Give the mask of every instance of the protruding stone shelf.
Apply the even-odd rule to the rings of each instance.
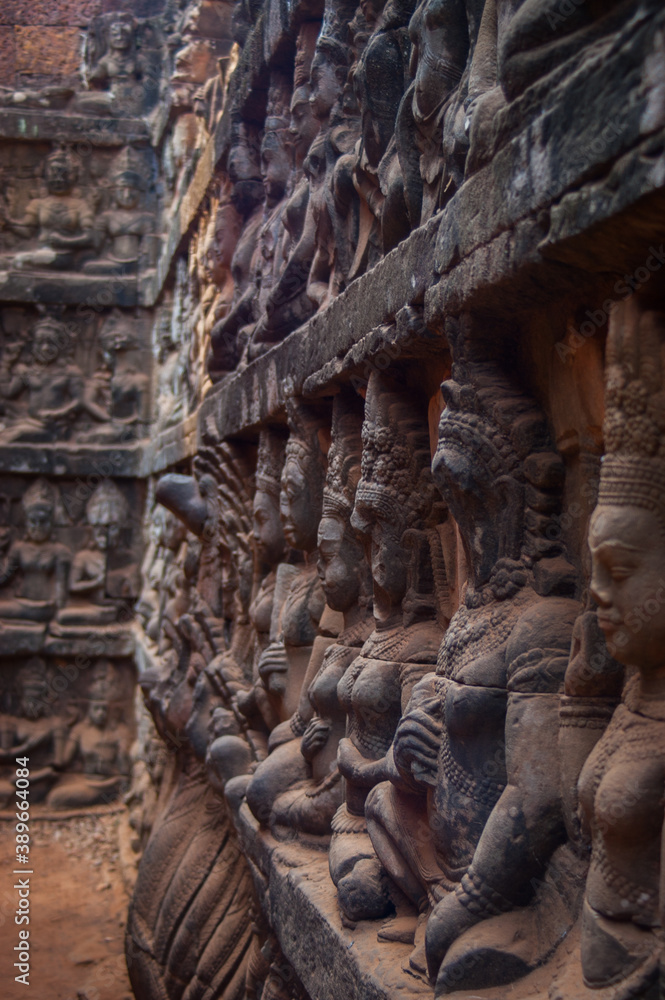
[[[29,270],[24,271],[10,270],[0,271],[0,299],[6,302],[34,302],[48,305],[57,303],[68,304],[83,304],[98,311],[113,306],[129,308],[138,304],[138,285],[136,276],[121,277],[84,275],[79,272],[62,272]]]
[[[0,139],[64,142],[79,144],[82,155],[86,146],[122,146],[129,143],[146,143],[150,136],[148,127],[143,120],[131,118],[111,118],[74,114],[36,109],[22,109],[18,106],[0,109]]]
[[[239,825],[243,847],[252,863],[258,894],[271,925],[276,931],[283,953],[296,970],[306,990],[316,1000],[409,1000],[431,1000],[433,990],[420,979],[402,970],[412,950],[410,945],[376,940],[381,923],[360,920],[353,929],[343,927],[336,899],[336,891],[329,874],[327,853],[308,848],[296,842],[282,843],[260,828],[245,804],[240,810]]]

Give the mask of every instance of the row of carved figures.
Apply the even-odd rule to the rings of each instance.
[[[497,363],[458,343],[451,375],[442,385],[443,405],[432,459],[426,395],[403,379],[374,372],[363,399],[345,388],[329,404],[289,400],[288,430],[274,425],[260,433],[257,458],[205,431],[192,477],[168,473],[158,484],[156,498],[173,516],[162,517],[146,564],[142,605],[153,658],[141,681],[161,737],[182,740],[181,789],[156,825],[140,867],[129,933],[151,957],[150,976],[161,976],[174,957],[150,935],[177,919],[173,892],[160,902],[154,884],[156,865],[196,886],[202,915],[210,895],[195,844],[211,853],[237,852],[230,817],[242,827],[248,811],[278,839],[297,839],[326,850],[343,922],[376,919],[379,940],[414,943],[408,971],[436,984],[436,994],[515,982],[547,963],[563,938],[571,943],[567,962],[558,964],[550,995],[565,997],[656,997],[663,898],[660,886],[665,754],[662,577],[665,545],[664,312],[632,299],[612,313],[607,353],[606,444],[597,506],[590,523],[591,581],[569,559],[557,528],[566,474],[540,407]],[[227,931],[248,941],[248,924],[232,906]]]
[[[552,0],[369,0],[357,6],[349,0],[327,0],[323,22],[305,21],[298,32],[294,64],[273,64],[267,92],[265,118],[261,129],[231,105],[231,139],[223,174],[209,213],[203,216],[196,254],[210,300],[206,321],[210,376],[215,379],[266,351],[309,318],[407,236],[444,206],[467,178],[493,159],[507,106],[567,60],[573,67],[587,44],[616,28],[617,4],[575,4],[564,18]]]

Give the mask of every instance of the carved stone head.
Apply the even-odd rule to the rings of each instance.
[[[109,24],[109,48],[121,52],[127,52],[132,50],[134,46],[134,42],[136,23],[131,14],[118,13]]]
[[[267,111],[264,126],[264,133],[261,145],[261,170],[267,205],[272,208],[283,198],[291,171],[291,153],[289,123],[290,88],[287,79],[281,74],[273,73],[269,90]]]
[[[417,8],[410,21],[409,30],[412,43],[412,50],[410,72],[415,81],[413,108],[416,120],[427,122],[433,118],[460,81],[465,68],[469,47],[469,34],[464,4],[455,0],[424,0]]]
[[[45,714],[46,704],[46,699],[49,689],[49,685],[45,663],[40,657],[33,657],[25,663],[18,677],[19,709],[20,713],[24,718],[37,719]]]
[[[281,478],[280,511],[285,539],[292,548],[311,553],[316,547],[318,526],[321,516],[323,488],[325,479],[328,425],[323,415],[313,408],[292,398],[287,401],[287,412],[290,435],[286,447],[284,467]]]
[[[314,57],[311,68],[310,85],[311,89],[310,104],[314,117],[320,121],[326,121],[343,91],[349,67],[349,48],[337,39],[322,32],[317,41]]]
[[[127,502],[117,486],[110,480],[104,480],[94,492],[86,506],[86,514],[88,522],[92,527],[95,545],[103,551],[118,545],[121,528],[127,525],[129,514]]]
[[[76,183],[78,171],[74,162],[71,157],[63,147],[50,154],[46,161],[44,178],[49,195],[62,195],[69,194]]]
[[[256,473],[256,488],[253,501],[253,539],[258,558],[264,563],[270,566],[275,566],[283,556],[285,543],[279,511],[280,497],[280,483],[284,461],[286,442],[286,432],[278,428],[267,428],[260,432]]]
[[[635,296],[616,306],[611,315],[607,351],[607,405],[604,429],[607,452],[602,462],[598,503],[591,520],[589,538],[592,561],[591,593],[598,606],[598,621],[606,637],[609,652],[621,663],[638,668],[644,676],[655,673],[665,662],[665,400],[662,363],[665,340],[665,311],[645,306]]]
[[[72,334],[65,324],[52,317],[47,316],[39,320],[35,325],[32,332],[32,353],[35,363],[40,367],[48,367],[71,353],[74,339]]]
[[[388,617],[400,610],[408,589],[425,598],[425,603],[433,603],[433,583],[429,553],[426,543],[426,533],[445,517],[445,509],[437,493],[430,470],[431,461],[427,420],[422,403],[409,391],[384,376],[372,373],[368,386],[363,430],[362,477],[357,489],[351,523],[354,529],[365,536],[370,545],[375,615]]]
[[[40,478],[31,484],[22,498],[22,504],[26,520],[26,535],[28,540],[40,544],[47,541],[51,535],[53,527],[55,504],[56,497],[54,488],[44,479]]]
[[[363,415],[361,401],[353,394],[341,393],[335,397],[333,405],[332,439],[328,457],[328,466],[323,494],[322,514],[318,530],[318,569],[328,605],[334,610],[346,611],[355,605],[363,592],[367,595],[369,573],[362,546],[351,528],[351,521],[357,486],[361,476],[362,430]]]
[[[439,424],[439,441],[433,464],[435,480],[459,527],[470,575],[467,604],[475,591],[492,580],[497,597],[507,597],[536,573],[536,589],[551,593],[566,593],[566,567],[562,580],[556,580],[557,569],[547,572],[547,559],[561,556],[561,547],[552,517],[559,510],[564,471],[561,459],[553,449],[545,417],[535,402],[511,382],[494,363],[455,363],[452,378],[441,386],[446,406]]]
[[[312,63],[318,31],[318,22],[307,22],[300,27],[297,41],[293,85],[293,93],[290,104],[290,133],[296,167],[301,166],[312,142],[319,130],[319,122],[314,116],[310,102],[311,90],[309,82]]]

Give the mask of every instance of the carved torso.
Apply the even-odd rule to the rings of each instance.
[[[665,785],[665,706],[662,701],[640,699],[634,683],[627,689],[623,703],[616,710],[608,728],[586,761],[579,781],[579,799],[583,826],[592,839],[592,859],[587,884],[587,899],[593,908],[611,918],[628,919],[647,927],[659,925],[658,903],[662,828],[664,819],[663,789]]]

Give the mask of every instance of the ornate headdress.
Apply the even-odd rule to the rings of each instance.
[[[665,348],[665,313],[646,309],[641,302],[633,298],[613,308],[610,318],[607,350],[606,411],[604,431],[607,452],[602,461],[598,505],[635,506],[652,511],[665,530],[665,391],[663,387],[663,355]]]
[[[114,665],[110,660],[104,658],[99,660],[94,669],[88,692],[88,697],[91,702],[107,702],[117,695],[116,671]]]
[[[356,500],[380,509],[404,530],[410,528],[423,529],[439,522],[445,515],[445,509],[431,475],[431,457],[426,413],[411,393],[377,373],[372,373],[369,380],[363,429],[362,477],[357,489]]]
[[[289,140],[289,130],[290,118],[289,111],[291,95],[291,88],[288,80],[282,73],[274,72],[271,75],[264,128],[264,134],[262,142],[262,149],[286,145]]]
[[[353,394],[340,393],[333,401],[332,440],[328,456],[328,466],[323,495],[323,514],[338,514],[347,522],[350,518],[354,504],[356,491],[361,475],[362,432],[363,414],[362,404],[359,398]]]
[[[128,146],[123,149],[120,154],[116,157],[111,175],[111,181],[115,186],[126,185],[142,191],[147,187],[148,179],[145,162],[133,148]]]
[[[50,168],[55,168],[59,170],[66,170],[72,183],[76,181],[78,174],[78,165],[64,144],[61,144],[47,157],[45,165],[45,170],[47,174]]]
[[[121,525],[126,523],[129,513],[128,504],[116,485],[110,480],[104,480],[94,492],[86,506],[86,513],[89,524],[107,526],[111,524]]]
[[[286,431],[280,428],[266,428],[260,432],[256,472],[256,488],[267,493],[276,499],[279,499],[281,474],[284,462],[286,442]]]
[[[320,28],[319,22],[309,21],[301,25],[296,42],[296,52],[294,64],[294,74],[293,85],[294,91],[308,84],[313,56],[317,38]]]
[[[23,496],[22,501],[22,505],[25,512],[27,514],[35,510],[42,510],[52,515],[55,508],[56,498],[55,489],[43,478],[39,478],[31,484]]]
[[[18,677],[18,683],[22,691],[25,693],[41,694],[48,689],[48,679],[46,666],[44,661],[39,657],[32,657],[25,664]]]
[[[302,403],[293,397],[289,397],[286,404],[287,418],[290,433],[285,450],[285,461],[294,460],[299,464],[305,473],[311,470],[311,463],[313,462],[313,468],[318,469],[323,479],[325,473],[329,426],[325,415],[313,407]]]
[[[478,481],[485,481],[487,490],[494,490],[501,482],[511,483],[520,493],[524,514],[512,543],[514,556],[502,560],[515,570],[519,579],[526,583],[525,570],[541,559],[558,558],[564,552],[556,515],[560,508],[564,473],[563,462],[554,449],[544,414],[536,402],[511,381],[494,362],[459,362],[453,366],[452,378],[441,385],[446,406],[439,424],[439,452],[446,448],[458,452],[473,463]],[[573,569],[563,560],[558,571],[564,576]]]

